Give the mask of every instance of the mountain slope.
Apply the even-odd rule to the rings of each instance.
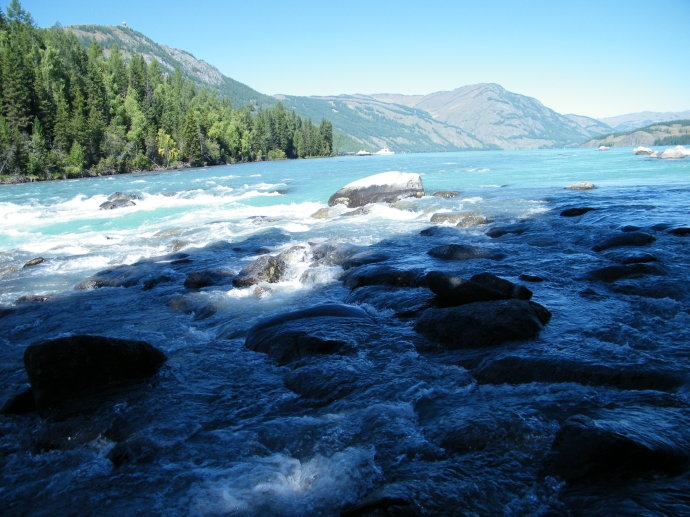
[[[600,119],[605,123],[612,127],[614,131],[623,132],[645,127],[656,123],[679,120],[690,119],[690,110],[680,112],[653,112],[647,111],[622,115]]]
[[[423,97],[410,104],[415,108],[428,112],[436,119],[464,129],[486,145],[509,149],[567,146],[596,134],[600,127],[593,131],[576,120],[559,114],[543,105],[536,99],[508,91],[499,85],[491,83],[483,83],[458,88],[452,91],[436,92]],[[375,97],[381,99],[393,98],[389,95]],[[397,102],[405,102],[398,97]]]
[[[318,120],[325,118],[331,121],[334,127],[350,136],[358,143],[358,147],[373,151],[385,146],[400,152],[444,151],[487,148],[485,144],[458,127],[436,120],[427,112],[401,105],[380,101],[372,97],[363,95],[342,95],[330,97],[310,97],[280,96],[279,99],[302,115]]]
[[[614,133],[590,140],[582,145],[584,147],[614,146],[623,147],[648,146],[661,145],[686,145],[690,144],[690,120],[678,120],[669,122],[655,123],[642,128],[626,132]]]
[[[202,60],[196,58],[188,52],[158,44],[144,35],[132,29],[122,26],[78,25],[64,28],[75,35],[83,45],[88,46],[93,41],[97,41],[106,52],[111,48],[113,44],[117,44],[124,55],[141,54],[147,63],[157,59],[168,73],[179,67],[185,76],[200,86],[210,88],[229,99],[235,108],[250,105],[270,106],[276,104],[276,99],[270,96],[262,94],[246,85],[225,76],[216,68]]]

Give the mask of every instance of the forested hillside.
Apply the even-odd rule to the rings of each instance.
[[[278,104],[267,108],[235,107],[209,90],[196,86],[177,70],[166,72],[157,60],[146,61],[139,53],[126,59],[114,44],[104,57],[104,49],[94,41],[87,50],[73,34],[58,28],[38,29],[17,0],[13,0],[5,13],[0,13],[0,177],[5,181],[59,178],[189,166],[198,166],[244,161],[329,155],[332,151],[332,124],[324,119],[319,126]]]

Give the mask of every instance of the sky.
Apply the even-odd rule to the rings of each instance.
[[[690,111],[690,0],[513,0],[366,0],[195,0],[19,0],[38,27],[81,24],[119,25],[123,22],[158,43],[186,51],[218,68],[223,74],[266,94],[321,95],[389,93],[426,94],[477,83],[494,82],[513,92],[533,97],[559,113],[572,113],[599,118],[644,111]],[[11,0],[0,0],[3,12]]]

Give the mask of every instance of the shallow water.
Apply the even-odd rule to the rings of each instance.
[[[553,441],[568,416],[610,413],[639,433],[668,434],[681,450],[690,441],[687,380],[690,328],[688,274],[690,237],[675,236],[667,230],[690,224],[690,162],[647,159],[624,149],[605,152],[582,150],[455,153],[357,157],[267,163],[1,187],[0,196],[0,371],[4,402],[27,387],[21,353],[32,342],[72,334],[97,334],[147,341],[167,353],[168,361],[152,382],[107,400],[92,414],[59,419],[3,415],[0,419],[0,499],[7,515],[99,514],[222,515],[336,515],[361,501],[401,498],[423,515],[609,515],[613,507],[621,515],[677,515],[689,512],[689,470],[674,474],[649,473],[620,481],[572,484],[546,469]],[[553,316],[537,339],[486,349],[445,351],[432,347],[413,329],[415,311],[432,300],[427,288],[361,287],[352,291],[339,280],[344,268],[314,256],[320,244],[377,251],[388,257],[384,264],[406,270],[440,270],[466,277],[485,271],[528,286]],[[285,367],[243,346],[247,330],[264,317],[328,302],[363,306],[377,325],[363,334],[355,354],[318,356]],[[451,199],[428,197],[369,207],[365,214],[347,215],[344,207],[333,208],[325,220],[312,217],[338,188],[356,179],[390,170],[420,173],[427,193],[456,189],[461,195]],[[657,238],[651,245],[624,251],[650,253],[664,273],[604,282],[586,278],[592,270],[614,264],[613,251],[595,252],[591,247],[632,224]],[[240,289],[227,285],[185,290],[184,281],[191,272],[215,268],[234,274],[262,253],[275,254],[297,246],[282,282]],[[427,254],[434,246],[452,243],[471,245],[504,255],[504,259],[442,260]],[[433,213],[475,211],[491,223],[464,228],[447,225],[425,237]],[[73,286],[104,269],[116,268],[131,281],[121,286],[77,291]],[[99,211],[99,206],[114,192],[137,193],[136,206]],[[517,223],[525,230],[490,239],[487,230]],[[596,209],[576,217],[560,217],[561,210],[576,206]],[[563,188],[580,180],[596,183],[596,190],[574,191]],[[509,382],[501,381],[503,363],[515,365]],[[39,256],[45,261],[30,268],[22,265]],[[112,463],[113,451],[121,451],[122,465]],[[543,281],[519,280],[525,273]],[[39,295],[43,302],[18,300]],[[663,384],[671,376],[685,382]],[[553,373],[564,364],[568,375]]]

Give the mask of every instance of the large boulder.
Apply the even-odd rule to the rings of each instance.
[[[595,251],[598,252],[613,248],[631,246],[645,246],[657,240],[654,236],[645,232],[635,231],[631,232],[624,232],[606,239],[598,243],[591,248]]]
[[[453,307],[426,309],[415,324],[415,330],[434,342],[439,343],[450,349],[477,348],[499,345],[509,341],[530,339],[536,337],[551,318],[551,314],[546,308],[535,302],[513,298],[513,299],[476,302]]]
[[[354,352],[362,343],[366,342],[368,334],[375,328],[372,318],[363,310],[354,306],[335,304],[325,304],[298,311],[282,314],[259,322],[248,331],[244,345],[251,350],[266,353],[281,365],[287,364],[312,355],[345,354]]]
[[[24,364],[31,386],[36,408],[41,412],[58,406],[63,403],[146,378],[155,374],[166,359],[165,355],[159,350],[146,342],[87,335],[77,335],[32,344],[24,351]]]
[[[687,468],[690,457],[690,444],[686,430],[690,422],[685,411],[656,408],[651,412],[638,407],[628,410],[616,410],[602,411],[594,417],[575,415],[566,420],[561,427],[552,445],[552,452],[547,461],[549,470],[569,482],[593,481],[618,477],[628,478],[650,473],[678,474]]]
[[[287,268],[286,262],[279,256],[262,255],[259,258],[245,266],[233,280],[232,284],[236,287],[240,288],[247,287],[263,282],[274,283],[279,282],[285,273]]]
[[[119,192],[115,192],[108,197],[107,200],[100,205],[100,210],[109,210],[126,207],[134,206],[137,204],[133,201],[142,199],[138,194],[125,193]]]
[[[425,193],[421,178],[418,174],[392,171],[367,177],[348,184],[337,191],[328,200],[329,207],[338,204],[344,204],[351,208],[360,207],[371,203],[382,202],[391,203],[407,197],[423,197]]]

